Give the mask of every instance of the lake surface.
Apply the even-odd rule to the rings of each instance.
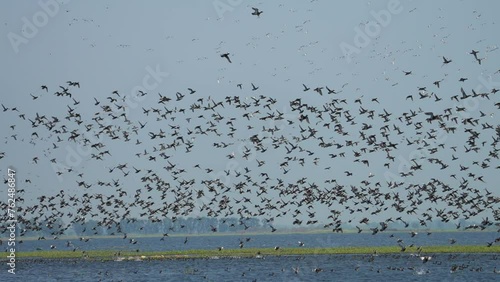
[[[366,233],[353,233],[289,234],[255,235],[242,234],[238,235],[198,236],[188,236],[185,244],[186,236],[177,236],[167,237],[162,241],[160,237],[139,238],[130,235],[125,239],[120,238],[92,239],[86,242],[75,239],[71,240],[27,240],[18,246],[18,251],[33,251],[38,249],[49,250],[51,245],[55,245],[57,250],[71,250],[76,247],[80,250],[97,250],[101,249],[155,251],[201,249],[216,249],[221,246],[226,249],[239,248],[240,239],[244,241],[244,247],[252,248],[261,247],[298,247],[298,241],[304,242],[304,247],[374,246],[393,246],[398,244],[398,239],[403,240],[401,244],[408,245],[425,246],[450,245],[450,239],[454,239],[457,245],[484,245],[488,242],[493,242],[496,238],[500,237],[500,233],[494,232],[434,232],[428,236],[426,232],[420,232],[412,238],[411,232],[386,232],[373,235]],[[136,240],[137,244],[131,244],[130,239]],[[246,238],[251,238],[247,243]],[[68,241],[72,244],[68,247]]]
[[[494,269],[500,267],[500,254],[459,254],[453,255],[443,254],[433,255],[429,262],[423,263],[419,257],[408,254],[398,254],[396,255],[333,255],[299,256],[252,258],[197,259],[152,261],[107,261],[103,262],[76,260],[52,260],[21,262],[18,267],[16,275],[8,274],[5,269],[0,275],[0,281],[379,281],[383,279],[392,279],[396,281],[500,281],[500,274],[494,273]],[[313,269],[321,269],[318,273]]]
[[[495,273],[495,269],[500,270],[500,254],[425,254],[433,257],[425,264],[419,256],[409,253],[386,255],[321,255],[299,256],[265,256],[261,258],[233,258],[183,259],[152,261],[91,261],[71,259],[65,260],[22,260],[17,262],[16,275],[8,274],[6,264],[0,274],[0,281],[379,281],[383,279],[391,279],[398,281],[500,281],[500,274]],[[93,239],[87,242],[72,240],[74,245],[87,250],[97,249],[138,250],[206,249],[213,249],[219,246],[227,248],[237,248],[240,240],[249,237],[250,241],[245,243],[245,247],[298,247],[297,241],[303,241],[306,247],[352,246],[380,246],[395,245],[398,239],[402,239],[405,245],[429,246],[450,244],[449,239],[454,238],[458,244],[483,245],[500,236],[497,232],[436,232],[428,235],[423,231],[412,238],[409,233],[360,234],[302,234],[197,236],[188,237],[188,242],[184,244],[185,237],[167,237],[163,242],[158,238],[137,238],[138,244],[129,244],[129,238]],[[38,248],[47,249],[52,243],[59,249],[67,249],[65,240],[41,240],[39,241],[25,241],[20,248],[25,251]]]

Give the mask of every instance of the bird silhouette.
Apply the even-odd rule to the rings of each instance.
[[[443,56],[442,58],[443,60],[443,65],[451,63],[452,62],[451,58],[450,60]]]
[[[221,56],[219,57],[226,58],[229,63],[232,63],[230,58],[229,55],[231,54],[227,53],[223,53],[225,54],[219,55]]]
[[[252,15],[256,15],[256,16],[260,17],[260,15],[264,12],[258,9],[259,8],[254,8],[252,7],[253,10]]]

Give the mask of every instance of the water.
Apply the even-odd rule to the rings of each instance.
[[[19,263],[16,275],[11,275],[3,271],[0,275],[0,281],[50,281],[276,281],[379,281],[383,279],[392,279],[398,281],[499,281],[500,275],[493,272],[495,267],[500,268],[500,254],[468,254],[450,255],[444,254],[434,255],[429,262],[424,263],[417,257],[406,254],[396,255],[334,255],[298,256],[251,258],[198,259],[151,261],[107,261],[101,262],[77,260],[56,260],[34,261]],[[458,266],[454,272],[450,271],[454,266]],[[319,272],[312,271],[321,268]]]
[[[70,250],[77,246],[80,250],[97,250],[101,249],[122,250],[157,251],[199,249],[216,249],[221,246],[226,249],[239,248],[239,241],[250,237],[250,242],[245,242],[244,246],[248,248],[259,247],[298,247],[298,241],[304,242],[305,247],[371,246],[392,246],[397,245],[397,240],[401,239],[405,245],[414,244],[418,246],[450,245],[450,239],[455,239],[457,245],[486,245],[486,242],[493,242],[500,234],[495,232],[435,232],[428,236],[426,232],[421,232],[412,238],[409,232],[385,232],[374,235],[370,233],[352,234],[327,233],[317,234],[296,234],[250,235],[246,234],[213,236],[189,236],[186,245],[184,236],[175,236],[167,237],[161,242],[160,237],[138,238],[130,235],[127,239],[118,238],[98,239],[91,239],[87,242],[76,239],[68,240],[75,246],[67,247],[67,240],[28,240],[19,245],[18,251],[33,251],[38,249],[49,250],[51,245],[55,245],[57,250]],[[137,240],[136,244],[128,243],[131,238]]]
[[[425,264],[418,255],[407,253],[387,255],[321,255],[299,256],[265,256],[261,258],[234,258],[182,259],[154,261],[91,261],[80,259],[54,260],[39,260],[35,259],[18,261],[16,268],[17,275],[8,274],[5,264],[0,274],[0,281],[369,281],[391,279],[398,281],[500,281],[500,274],[495,274],[494,269],[500,270],[500,254],[425,254],[433,257]],[[127,239],[116,238],[108,239],[92,239],[87,242],[72,240],[75,245],[85,250],[100,249],[132,250],[213,249],[219,246],[226,248],[238,248],[239,239],[250,237],[250,241],[245,243],[245,247],[298,247],[297,241],[303,241],[307,247],[350,246],[380,246],[395,245],[398,239],[402,239],[405,245],[414,244],[418,246],[443,245],[448,245],[450,238],[454,238],[458,244],[483,245],[500,236],[497,232],[436,232],[428,236],[424,231],[413,237],[407,232],[402,233],[363,234],[291,234],[261,235],[191,236],[184,245],[184,237],[167,237],[164,242],[157,238],[136,238],[139,242],[133,246]],[[60,249],[67,249],[65,240],[24,241],[20,248],[25,251],[39,248],[46,249],[53,243]]]

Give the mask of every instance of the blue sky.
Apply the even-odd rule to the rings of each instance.
[[[64,140],[56,150],[51,148],[58,135],[42,128],[32,129],[28,121],[21,120],[14,111],[1,112],[2,173],[8,165],[18,168],[20,180],[31,179],[31,183],[23,183],[28,204],[41,195],[52,195],[63,189],[70,194],[95,193],[114,194],[113,190],[100,190],[95,183],[119,178],[125,190],[133,192],[141,187],[140,177],[134,174],[131,166],[154,169],[170,177],[163,167],[167,162],[153,163],[134,154],[145,149],[150,153],[159,144],[149,139],[148,132],[169,131],[168,124],[188,128],[187,116],[204,126],[189,110],[170,121],[159,121],[143,114],[142,108],[157,107],[158,93],[174,98],[167,108],[187,108],[199,98],[221,101],[227,96],[239,95],[241,100],[251,102],[253,97],[261,95],[278,99],[274,107],[295,123],[260,121],[247,122],[241,109],[219,109],[224,118],[237,117],[235,139],[193,135],[193,152],[169,151],[170,161],[187,170],[184,179],[210,179],[223,176],[229,162],[235,161],[238,169],[250,168],[255,179],[263,172],[291,183],[302,177],[321,186],[325,179],[335,178],[348,187],[366,179],[384,184],[389,174],[399,174],[397,167],[415,151],[416,146],[406,146],[406,140],[421,139],[412,127],[401,127],[405,134],[390,139],[400,144],[392,154],[396,159],[389,170],[382,165],[386,162],[384,152],[369,154],[370,168],[355,162],[350,149],[343,160],[329,160],[328,150],[319,150],[315,141],[305,141],[300,145],[316,154],[307,158],[305,167],[292,162],[288,176],[277,166],[286,155],[283,147],[256,156],[257,160],[266,160],[264,168],[257,167],[256,160],[247,161],[239,155],[239,148],[249,146],[248,137],[259,132],[261,128],[279,126],[281,134],[292,140],[298,131],[297,112],[290,112],[289,101],[300,97],[304,103],[322,108],[333,97],[312,92],[315,87],[326,86],[341,91],[335,98],[346,99],[348,103],[342,106],[356,117],[360,105],[353,102],[360,97],[365,107],[381,114],[384,109],[397,117],[411,109],[438,112],[458,104],[449,97],[460,93],[461,86],[467,91],[489,92],[493,88],[500,88],[499,61],[496,14],[500,4],[496,1],[315,1],[152,1],[141,3],[133,1],[64,1],[42,1],[5,1],[0,24],[2,65],[0,79],[2,86],[1,103],[9,108],[16,107],[33,120],[37,114],[64,117],[68,105],[82,115],[85,122],[78,130],[82,131],[99,108],[94,105],[94,97],[102,103],[116,90],[123,96],[134,94],[146,84],[151,86],[143,100],[127,104],[130,121],[148,123],[140,135],[127,142],[104,141],[113,155],[98,162],[80,153],[74,166],[69,165],[71,151],[78,151],[77,144]],[[473,174],[484,175],[485,184],[477,180],[473,184],[479,189],[487,188],[498,197],[500,193],[494,185],[500,180],[496,169],[499,159],[493,159],[488,169],[475,168],[472,162],[486,158],[489,152],[487,145],[476,154],[455,153]],[[435,177],[458,187],[460,181],[449,178],[450,173],[462,177],[459,167],[455,162],[444,172],[435,170],[424,158],[424,170],[404,181],[417,184]],[[466,112],[473,117],[479,117],[481,112],[487,114],[480,121],[498,126],[497,110],[493,104],[499,101],[497,94],[470,103]],[[356,45],[357,29],[366,32],[379,13],[391,14],[387,24],[379,25],[364,47]],[[450,158],[452,145],[462,148],[468,136],[460,132],[442,138],[447,149],[428,157]],[[374,135],[384,123],[379,119],[371,120],[359,115],[356,126],[343,125],[351,140],[359,140],[360,125],[372,123]],[[81,88],[72,88],[73,97],[81,103],[75,106],[72,99],[52,95],[61,85],[67,87],[66,81],[79,81]],[[438,103],[418,99],[418,87],[424,87],[444,99]],[[131,176],[125,178],[119,174],[109,174],[107,169],[128,162]],[[319,135],[336,142],[346,140],[318,124]],[[74,167],[74,171],[58,177],[51,161],[54,157],[61,166]],[[95,184],[88,191],[77,186],[78,174],[83,172],[85,181]],[[359,53],[347,59],[341,47],[348,45],[358,49]],[[214,169],[213,173],[204,175],[192,167],[197,163]],[[317,203],[318,216],[327,223],[328,208]],[[223,141],[235,143],[226,149],[216,149],[210,144]],[[479,51],[478,57],[484,58],[480,66],[469,52],[473,49]],[[116,120],[111,125],[130,129],[132,125]],[[379,218],[398,217],[398,212],[389,210]],[[175,92],[186,94],[185,100],[175,103]],[[252,14],[252,6],[264,11],[258,18]],[[491,142],[491,129],[483,134],[484,141]],[[219,56],[230,52],[231,64]],[[243,180],[231,174],[229,184]],[[352,171],[355,177],[345,177],[344,170]],[[436,80],[443,80],[439,89],[432,84]],[[209,202],[208,197],[197,201],[197,205]],[[144,142],[140,147],[133,144],[137,138]],[[321,158],[318,166],[311,163],[315,157]],[[442,56],[453,60],[444,66]],[[41,3],[53,3],[47,11]],[[256,91],[251,91],[251,82],[260,88]],[[196,89],[196,93],[190,96],[187,88]],[[234,160],[225,157],[234,152],[236,156]],[[405,99],[409,94],[414,96],[414,102]],[[284,220],[275,224],[288,225],[290,221]],[[398,13],[390,13],[392,5],[397,8]],[[235,199],[241,197],[235,192],[229,195]],[[192,215],[204,215],[196,208]],[[304,93],[302,84],[312,89]],[[40,85],[46,85],[50,91],[41,90]],[[32,139],[33,130],[41,137]],[[37,165],[31,161],[35,156],[39,158]],[[256,204],[260,198],[250,194]],[[457,82],[462,77],[469,79],[464,82]],[[437,124],[424,127],[437,129]],[[40,97],[34,101],[30,94]],[[356,214],[355,220],[365,215]]]

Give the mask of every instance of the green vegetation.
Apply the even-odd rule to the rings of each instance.
[[[400,247],[396,246],[387,246],[383,247],[344,247],[322,248],[281,248],[277,250],[273,248],[257,248],[217,250],[196,250],[174,251],[163,251],[143,252],[102,250],[90,251],[67,251],[53,250],[45,251],[17,252],[17,257],[21,259],[67,259],[72,258],[98,260],[137,260],[160,259],[173,259],[227,257],[246,257],[267,256],[302,255],[325,255],[348,254],[387,254],[402,253]],[[454,246],[431,246],[423,247],[421,252],[426,254],[445,253],[500,253],[500,245],[493,246],[489,247],[485,246],[473,246],[458,245]],[[417,247],[408,247],[404,253],[414,253],[418,252]]]

